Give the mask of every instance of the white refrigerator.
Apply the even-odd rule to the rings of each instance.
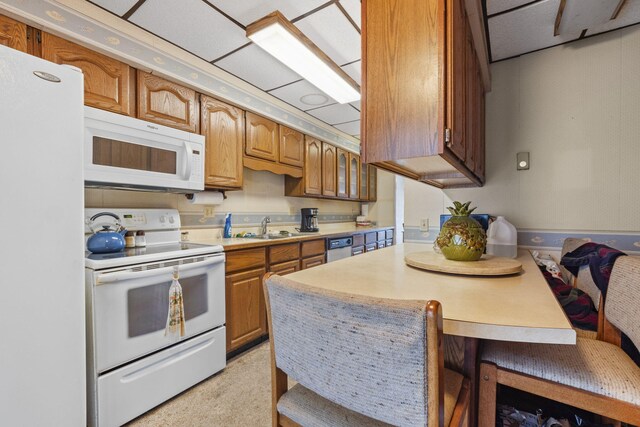
[[[10,426],[86,426],[84,278],[83,212],[84,208],[83,153],[83,75],[79,70],[55,64],[0,45],[0,200],[0,424]]]

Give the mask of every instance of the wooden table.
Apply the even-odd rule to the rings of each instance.
[[[431,245],[405,243],[290,274],[288,278],[313,286],[350,293],[390,299],[434,299],[442,304],[445,339],[445,360],[451,368],[458,368],[471,382],[471,420],[476,421],[477,371],[477,359],[478,339],[485,339],[555,344],[576,344],[576,333],[529,252],[524,250],[518,251],[518,259],[522,264],[523,272],[515,275],[486,277],[453,275],[421,270],[405,265],[404,254],[432,250]]]

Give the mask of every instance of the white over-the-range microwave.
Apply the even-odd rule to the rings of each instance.
[[[204,172],[205,140],[203,136],[141,120],[85,106],[85,142],[84,151],[85,187],[122,188],[152,191],[190,193],[204,190]]]

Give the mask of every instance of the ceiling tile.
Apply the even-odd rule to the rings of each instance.
[[[303,110],[307,110],[311,108],[315,108],[336,102],[335,101],[305,80],[300,81],[271,91],[269,93],[299,109]],[[317,104],[311,105],[306,104],[299,99],[305,96],[314,100],[324,100],[324,102],[318,102]]]
[[[326,2],[326,0],[271,0],[267,1],[261,0],[206,0],[245,26],[259,19],[276,10],[280,11],[287,19],[291,20],[300,16],[318,7]]]
[[[531,0],[487,0],[486,5],[487,9],[487,13],[489,16],[498,13],[521,6],[527,3],[531,2]]]
[[[347,12],[351,18],[358,26],[358,28],[361,28],[361,4],[360,0],[340,0],[340,3]]]
[[[355,136],[360,134],[360,124],[361,124],[360,120],[356,120],[356,121],[335,125],[333,126],[336,128],[348,134]]]
[[[358,101],[350,103],[351,105],[359,111],[361,111],[361,101]]]
[[[239,77],[263,90],[269,90],[300,79],[301,77],[255,44],[252,44],[239,50],[215,63],[215,65]]]
[[[601,25],[607,23],[613,14],[620,0],[567,0],[562,16],[558,31],[560,35],[579,35],[585,29]]]
[[[358,61],[342,67],[342,69],[352,78],[359,84],[361,84],[361,61]]]
[[[131,16],[130,21],[167,40],[209,61],[219,57],[239,47],[248,42],[243,30],[201,0],[148,0]]]
[[[360,35],[357,31],[336,5],[331,5],[295,23],[298,28],[335,62],[340,65],[359,59],[361,54],[360,47]]]
[[[307,113],[327,123],[332,124],[343,123],[361,119],[360,118],[360,112],[348,104],[334,104],[307,111]]]
[[[638,23],[640,23],[640,1],[627,1],[621,10],[618,16],[615,20],[611,20],[604,24],[591,28],[587,31],[586,35],[592,35]]]
[[[499,15],[488,20],[492,61],[508,58],[577,39],[577,36],[554,36],[554,26],[560,0],[545,0],[522,8],[512,12]]]
[[[93,3],[100,6],[105,9],[119,16],[123,15],[128,11],[136,4],[138,0],[89,0]]]

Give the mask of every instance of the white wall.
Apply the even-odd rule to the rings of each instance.
[[[637,170],[640,163],[640,26],[629,28],[531,54],[492,65],[492,92],[487,94],[486,139],[486,164],[487,178],[485,187],[442,191],[408,180],[405,184],[405,221],[407,226],[418,226],[420,218],[428,217],[436,227],[439,215],[452,200],[472,201],[480,213],[503,214],[519,229],[544,230],[571,230],[629,232],[640,230],[640,175]],[[530,151],[531,169],[527,171],[516,171],[516,152]]]
[[[395,175],[380,169],[377,169],[377,201],[374,203],[369,203],[369,219],[375,222],[379,225],[387,226],[391,226],[395,224]]]

